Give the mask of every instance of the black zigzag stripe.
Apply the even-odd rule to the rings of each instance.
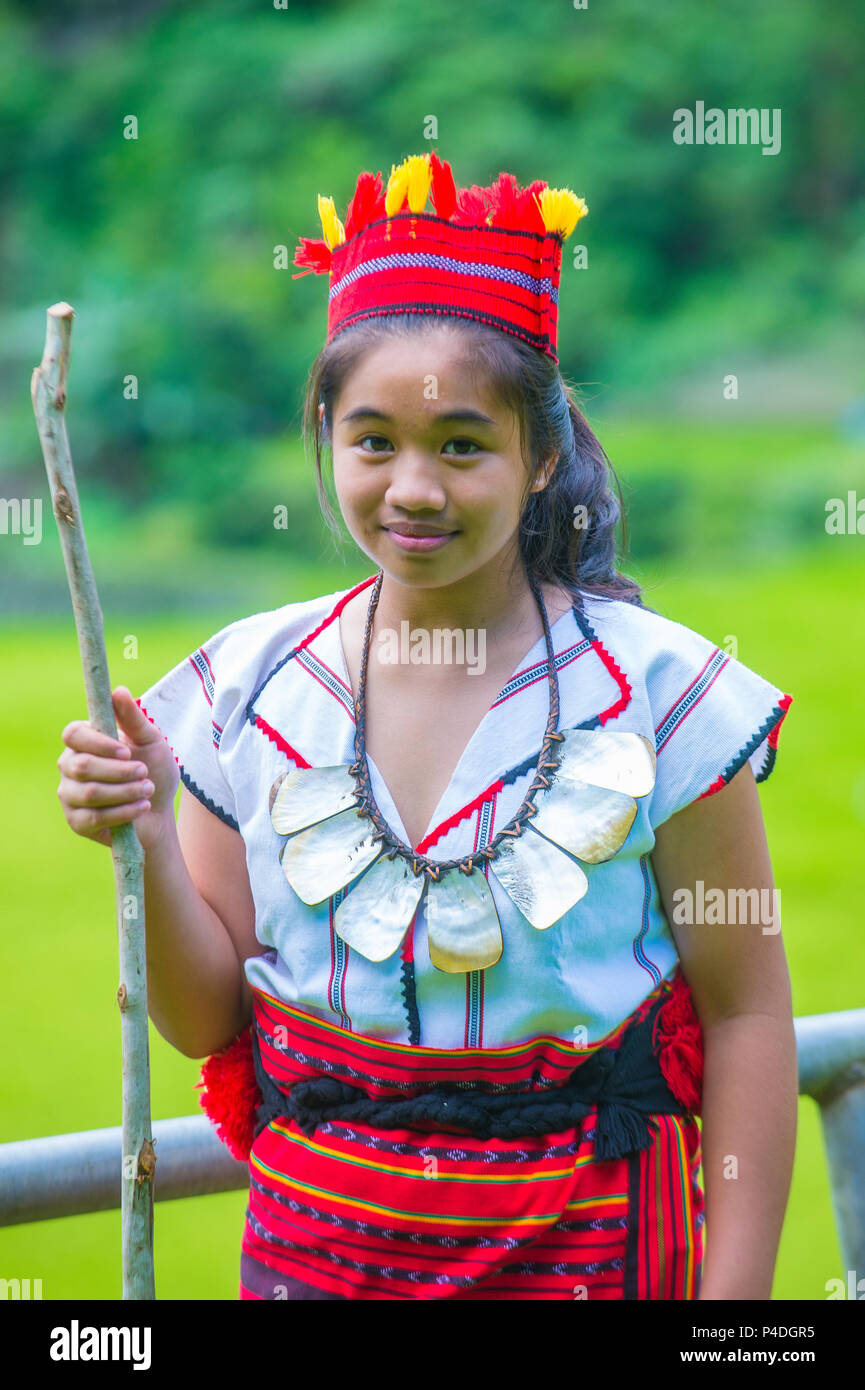
[[[238,822],[229,813],[225,811],[207,796],[203,791],[192,779],[182,766],[180,766],[180,775],[183,783],[195,798],[224,823],[239,832],[240,828]]]
[[[511,784],[537,766],[540,753],[540,744],[537,751],[531,755],[521,763],[502,775],[501,780],[503,786]],[[572,727],[576,729],[589,729],[597,727],[600,722],[599,716],[594,716]],[[561,733],[569,730],[560,730]]]
[[[259,696],[273,676],[289,661],[293,659],[301,648],[296,646],[277,662],[264,678],[249,700],[245,710],[245,718],[254,727],[256,718],[253,708]]]
[[[420,1045],[420,1020],[417,1002],[415,974],[413,961],[404,959],[401,966],[402,986],[402,994],[408,1023],[409,1041],[412,1046]]]
[[[752,737],[742,748],[721,775],[724,782],[728,783],[732,778],[744,765],[754,751],[761,744],[783,713],[781,706],[776,705],[771,713]],[[774,766],[776,750],[769,748],[769,755],[755,781],[762,781],[766,779]]]

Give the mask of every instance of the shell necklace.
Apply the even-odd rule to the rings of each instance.
[[[646,796],[654,786],[656,765],[654,745],[640,734],[578,729],[558,731],[559,687],[549,621],[540,587],[530,579],[543,624],[550,691],[549,715],[534,778],[516,815],[486,846],[453,860],[434,860],[401,841],[388,826],[375,802],[365,748],[366,679],[372,623],[384,574],[380,571],[373,586],[367,615],[355,712],[355,761],[351,764],[290,770],[276,779],[269,798],[272,828],[285,839],[279,858],[288,884],[302,901],[314,907],[351,885],[334,912],[334,929],[348,945],[372,961],[383,961],[396,953],[424,895],[430,960],[441,972],[462,973],[494,966],[504,951],[501,926],[486,868],[531,925],[542,931],[561,919],[586,893],[589,880],[577,860],[594,865],[611,859],[624,844],[637,813],[636,798]]]

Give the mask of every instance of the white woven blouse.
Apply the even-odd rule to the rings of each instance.
[[[637,801],[637,815],[622,848],[606,863],[582,865],[589,881],[588,891],[557,923],[542,932],[533,928],[491,873],[487,875],[502,927],[503,955],[494,966],[460,975],[441,972],[429,960],[423,898],[409,940],[421,1045],[443,1049],[504,1046],[543,1035],[594,1043],[616,1028],[677,965],[677,950],[656,884],[651,857],[657,828],[691,801],[720,789],[749,760],[757,782],[767,779],[774,765],[779,729],[793,698],[691,629],[636,605],[584,595],[584,617],[570,610],[550,627],[560,686],[559,729],[590,728],[641,733],[654,742],[658,766],[653,791]],[[377,964],[346,945],[333,928],[334,911],[349,887],[315,908],[304,904],[290,886],[278,859],[283,840],[270,824],[269,795],[277,776],[295,767],[347,764],[354,762],[354,705],[337,619],[344,602],[375,581],[375,574],[352,588],[241,619],[220,630],[146,691],[137,702],[164,734],[175,755],[184,784],[208,809],[243,835],[261,953],[245,962],[250,985],[346,1029],[400,1043],[411,1042],[405,950]],[[546,645],[541,636],[488,710],[459,761],[417,849],[433,859],[450,859],[482,847],[515,815],[533,778],[549,711]],[[406,844],[410,839],[372,757],[368,759],[373,793],[387,824]]]

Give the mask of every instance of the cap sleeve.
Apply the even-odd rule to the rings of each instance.
[[[138,697],[136,702],[145,714],[161,731],[175,756],[183,784],[209,810],[234,829],[239,829],[234,796],[219,755],[223,730],[237,694],[237,686],[226,670],[226,629],[209,639]]]
[[[780,729],[793,697],[700,635],[680,624],[667,623],[664,643],[651,662],[648,674],[648,690],[654,725],[657,766],[650,816],[654,829],[695,800],[719,792],[748,761],[757,782],[766,781],[775,764]]]

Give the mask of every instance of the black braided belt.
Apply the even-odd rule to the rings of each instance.
[[[480,1139],[501,1138],[510,1140],[556,1132],[576,1125],[597,1105],[595,1155],[600,1161],[623,1157],[650,1146],[653,1114],[681,1114],[687,1111],[669,1089],[652,1046],[652,1033],[656,1015],[665,1000],[662,995],[647,1013],[644,1021],[628,1026],[617,1049],[601,1048],[579,1065],[564,1084],[547,1089],[505,1093],[468,1089],[449,1083],[436,1084],[415,1097],[390,1099],[370,1098],[355,1086],[331,1077],[319,1077],[294,1084],[288,1094],[281,1090],[262,1066],[257,1033],[253,1029],[253,1051],[256,1075],[263,1100],[256,1112],[255,1138],[273,1119],[293,1119],[304,1134],[310,1136],[318,1126],[332,1120],[349,1120],[383,1129],[411,1128],[429,1125],[444,1131],[467,1132]]]

